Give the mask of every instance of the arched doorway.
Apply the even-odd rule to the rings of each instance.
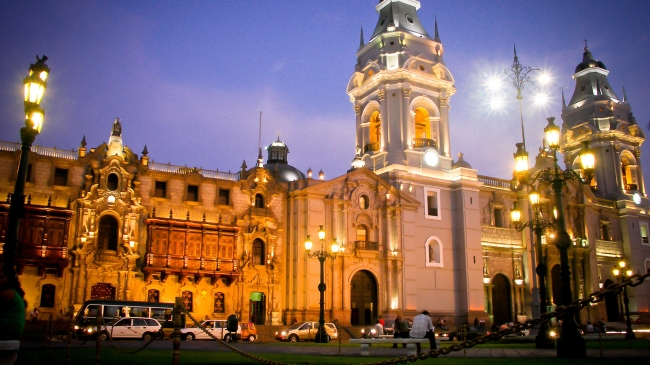
[[[265,325],[266,301],[266,297],[264,293],[260,292],[251,292],[249,300],[250,303],[249,308],[249,321],[257,325]]]
[[[552,267],[551,271],[552,293],[552,303],[556,305],[563,305],[562,290],[561,270],[559,264],[557,264]]]
[[[498,326],[512,320],[512,318],[510,284],[507,278],[501,274],[496,274],[492,281],[492,296],[493,318],[493,323]]]
[[[361,270],[354,275],[352,279],[350,288],[351,292],[351,325],[366,325],[373,324],[377,317],[378,310],[377,305],[377,283],[372,273],[366,270]]]
[[[118,224],[117,220],[113,217],[109,215],[105,215],[100,218],[99,227],[98,238],[98,248],[103,250],[107,250],[116,251],[118,244]]]
[[[605,300],[605,304],[607,317],[607,321],[620,321],[620,314],[619,310],[617,294],[609,292],[604,296]],[[606,288],[613,284],[612,280],[607,279],[604,283],[604,287]]]

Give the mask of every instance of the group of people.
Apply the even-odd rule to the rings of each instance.
[[[393,324],[393,338],[425,338],[429,339],[430,349],[436,349],[435,335],[434,334],[435,329],[428,311],[425,310],[419,315],[414,318],[412,322],[412,325],[409,329],[409,320],[404,318],[400,315],[397,316]],[[385,322],[380,316],[375,325],[375,332],[378,334],[384,334]],[[418,354],[421,351],[421,347],[419,343],[416,344]],[[396,348],[398,344],[394,344],[391,348]],[[403,348],[407,346],[402,343]]]

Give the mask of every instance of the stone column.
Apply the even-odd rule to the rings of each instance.
[[[414,126],[412,114],[410,110],[410,101],[411,89],[409,84],[405,84],[402,90],[403,103],[402,108],[402,149],[409,149],[409,146],[412,146],[414,135]]]
[[[387,91],[383,88],[378,90],[378,95],[380,102],[380,111],[381,133],[380,148],[382,151],[386,151],[390,148],[389,144],[388,135],[388,108],[386,99],[386,95]]]
[[[356,145],[362,149],[362,152],[364,147],[367,142],[363,140],[363,134],[361,126],[361,107],[355,99],[353,102],[353,108],[355,113],[356,125]],[[363,156],[363,151],[362,154]]]
[[[439,141],[439,149],[440,153],[447,157],[450,157],[449,134],[449,120],[448,116],[449,108],[449,97],[444,90],[440,92],[439,102],[440,106],[440,111],[439,134],[440,134]]]
[[[636,161],[637,165],[637,170],[636,175],[637,173],[638,190],[641,194],[642,196],[646,196],[644,177],[642,170],[641,157],[641,152],[640,148],[636,148],[634,152],[635,152]]]

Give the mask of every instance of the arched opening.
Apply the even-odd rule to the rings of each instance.
[[[113,191],[117,190],[118,188],[118,178],[117,174],[113,173],[112,173],[108,175],[107,182],[107,189]]]
[[[55,296],[56,290],[55,285],[51,284],[46,284],[42,286],[41,290],[41,294],[40,307],[42,307],[53,308],[55,303]]]
[[[551,272],[552,294],[552,303],[556,305],[563,305],[562,290],[561,270],[559,264],[557,264],[552,267]]]
[[[364,152],[371,151],[379,151],[380,147],[381,139],[381,119],[379,111],[376,111],[371,114],[369,121],[369,143],[366,147]]]
[[[100,249],[116,251],[118,246],[118,224],[117,220],[113,217],[109,215],[105,215],[100,218],[98,236],[98,246]]]
[[[432,236],[427,239],[425,246],[425,250],[424,254],[426,262],[426,266],[434,266],[441,267],[443,266],[442,255],[443,250],[442,249],[442,244],[437,237]]]
[[[361,195],[359,198],[359,205],[361,209],[368,209],[369,205],[369,198],[365,195]]]
[[[253,241],[252,252],[252,261],[254,265],[265,265],[265,245],[264,243],[261,239],[257,238]]]
[[[618,303],[618,297],[616,293],[611,292],[604,295],[605,300],[605,304],[607,317],[607,321],[620,321],[620,315]],[[604,287],[607,288],[614,283],[608,279],[604,283]]]
[[[353,277],[351,281],[350,291],[351,309],[351,319],[350,321],[352,325],[368,325],[373,324],[378,317],[378,310],[377,305],[378,301],[377,294],[377,283],[372,273],[366,270],[359,270]]]
[[[428,111],[422,107],[418,107],[415,111],[414,120],[415,138],[431,139],[431,131],[429,117],[430,116]]]
[[[631,156],[627,153],[621,155],[621,166],[622,180],[624,185],[623,188],[627,191],[634,191],[638,190],[638,184],[637,167],[636,160]]]
[[[499,326],[512,320],[511,293],[509,280],[503,274],[496,274],[492,280],[492,297],[493,319],[493,324]]]
[[[255,195],[255,207],[258,208],[264,208],[265,206],[264,202],[264,198],[261,193],[260,195],[259,193]]]

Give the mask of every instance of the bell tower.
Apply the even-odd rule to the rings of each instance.
[[[561,150],[564,155],[567,168],[578,168],[577,159],[583,142],[589,142],[590,148],[594,150],[596,160],[595,177],[592,181],[591,188],[595,195],[601,198],[619,200],[634,200],[637,205],[646,199],[644,182],[641,166],[641,146],[645,139],[644,131],[637,123],[631,111],[631,107],[623,90],[623,98],[619,97],[613,90],[607,78],[609,72],[603,62],[596,60],[585,45],[582,62],[577,65],[573,78],[576,82],[575,89],[568,105],[563,100],[562,115],[563,120]]]
[[[444,48],[439,37],[436,20],[434,38],[429,35],[419,20],[417,12],[421,2],[414,0],[383,0],[376,7],[379,19],[368,43],[364,43],[362,29],[355,70],[348,84],[347,91],[356,113],[356,136],[357,154],[353,168],[358,168],[360,160],[369,168],[380,174],[395,169],[416,169],[448,170],[452,168],[449,134],[449,97],[455,93],[454,80],[443,60]]]

